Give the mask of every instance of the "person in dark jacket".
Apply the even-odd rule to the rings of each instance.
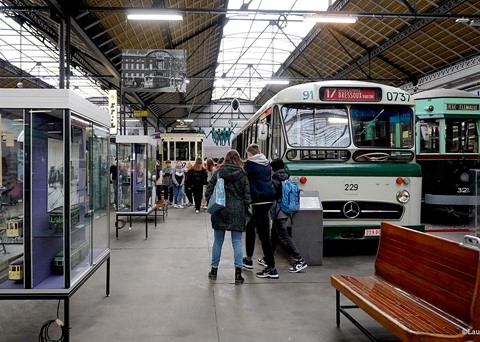
[[[271,234],[271,241],[273,253],[275,250],[278,242],[280,242],[285,251],[293,258],[293,265],[289,268],[289,272],[296,273],[306,268],[308,265],[299,252],[297,247],[291,238],[288,232],[288,224],[291,220],[291,215],[285,213],[281,210],[282,190],[282,181],[290,178],[289,173],[284,169],[286,164],[280,159],[274,159],[270,164],[273,172],[272,181],[275,192],[275,200],[270,211],[270,216],[273,222]]]
[[[188,174],[187,178],[188,186],[192,189],[193,199],[195,207],[195,211],[198,215],[200,212],[201,203],[203,195],[203,185],[207,184],[207,180],[208,174],[206,169],[203,165],[202,157],[197,157],[195,163],[191,169],[186,173]]]
[[[207,186],[205,196],[208,202],[212,194],[219,177],[224,180],[226,207],[211,215],[212,228],[214,229],[214,241],[212,249],[212,255],[211,270],[208,275],[210,279],[216,279],[225,235],[225,231],[230,231],[234,254],[235,276],[235,284],[241,284],[245,281],[241,274],[242,268],[242,238],[245,227],[246,213],[251,200],[250,195],[249,183],[245,172],[242,167],[243,163],[237,151],[231,150],[225,155],[225,160],[221,167],[213,174],[211,179]]]
[[[169,200],[169,204],[173,203],[173,180],[172,182],[173,172],[174,172],[170,160],[166,160],[166,166],[162,171],[162,190],[164,193],[164,198]]]
[[[280,278],[276,269],[270,238],[269,217],[269,211],[272,205],[275,195],[271,178],[271,168],[269,163],[264,154],[261,153],[258,144],[251,144],[246,148],[248,158],[244,166],[250,185],[250,191],[252,199],[252,215],[246,227],[246,256],[243,261],[243,267],[249,269],[253,269],[253,263],[252,259],[255,243],[255,228],[261,242],[264,258],[257,261],[265,262],[261,265],[265,267],[261,272],[256,273],[256,277],[267,278]]]

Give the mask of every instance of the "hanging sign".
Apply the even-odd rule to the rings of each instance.
[[[115,90],[109,90],[109,100],[108,105],[110,117],[111,117],[110,134],[115,135],[118,133],[118,119],[117,98],[117,91]]]
[[[134,110],[133,112],[133,116],[136,117],[148,117],[148,111],[144,110]]]

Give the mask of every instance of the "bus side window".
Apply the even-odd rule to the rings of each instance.
[[[426,120],[421,122],[420,125],[421,125],[420,150],[421,153],[439,153],[439,123],[437,119],[433,120]]]

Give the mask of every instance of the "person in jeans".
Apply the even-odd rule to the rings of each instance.
[[[211,269],[208,275],[209,278],[215,280],[217,277],[218,268],[220,261],[222,248],[225,236],[225,231],[230,231],[234,255],[235,277],[235,285],[241,284],[245,281],[242,275],[242,259],[243,255],[242,246],[242,239],[245,228],[246,213],[250,202],[250,192],[248,179],[245,172],[242,167],[243,163],[240,156],[236,150],[231,150],[226,154],[224,162],[220,168],[213,174],[211,179],[207,186],[205,195],[208,201],[211,197],[216,184],[219,177],[224,180],[224,184],[226,200],[226,206],[210,216],[213,230],[214,228],[214,241],[212,249],[212,254]]]
[[[243,166],[247,174],[250,185],[250,191],[252,199],[252,215],[246,227],[246,256],[243,261],[243,267],[249,269],[253,269],[253,264],[252,259],[255,243],[255,228],[260,240],[265,258],[258,260],[263,260],[265,268],[260,272],[256,273],[256,276],[262,278],[280,278],[276,269],[270,237],[269,211],[275,197],[271,176],[271,168],[269,163],[264,154],[261,153],[258,144],[250,144],[246,150],[248,158]]]
[[[284,169],[285,165],[281,159],[275,159],[270,163],[273,174],[272,177],[272,181],[276,196],[271,209],[270,210],[270,216],[273,222],[271,234],[271,242],[273,253],[275,250],[278,242],[280,242],[285,251],[293,258],[293,265],[289,268],[289,272],[296,273],[308,267],[308,265],[299,252],[297,247],[291,238],[288,231],[288,224],[292,219],[290,214],[286,214],[281,210],[282,190],[282,181],[290,178],[289,173]],[[264,260],[260,260],[259,263],[265,262]]]
[[[173,170],[173,175],[172,179],[173,185],[174,208],[184,208],[183,203],[184,191],[185,175],[183,165],[181,161],[177,161],[176,166]]]

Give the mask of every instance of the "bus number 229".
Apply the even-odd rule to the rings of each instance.
[[[347,192],[354,192],[358,191],[358,184],[356,183],[345,183],[344,186],[344,191]]]

